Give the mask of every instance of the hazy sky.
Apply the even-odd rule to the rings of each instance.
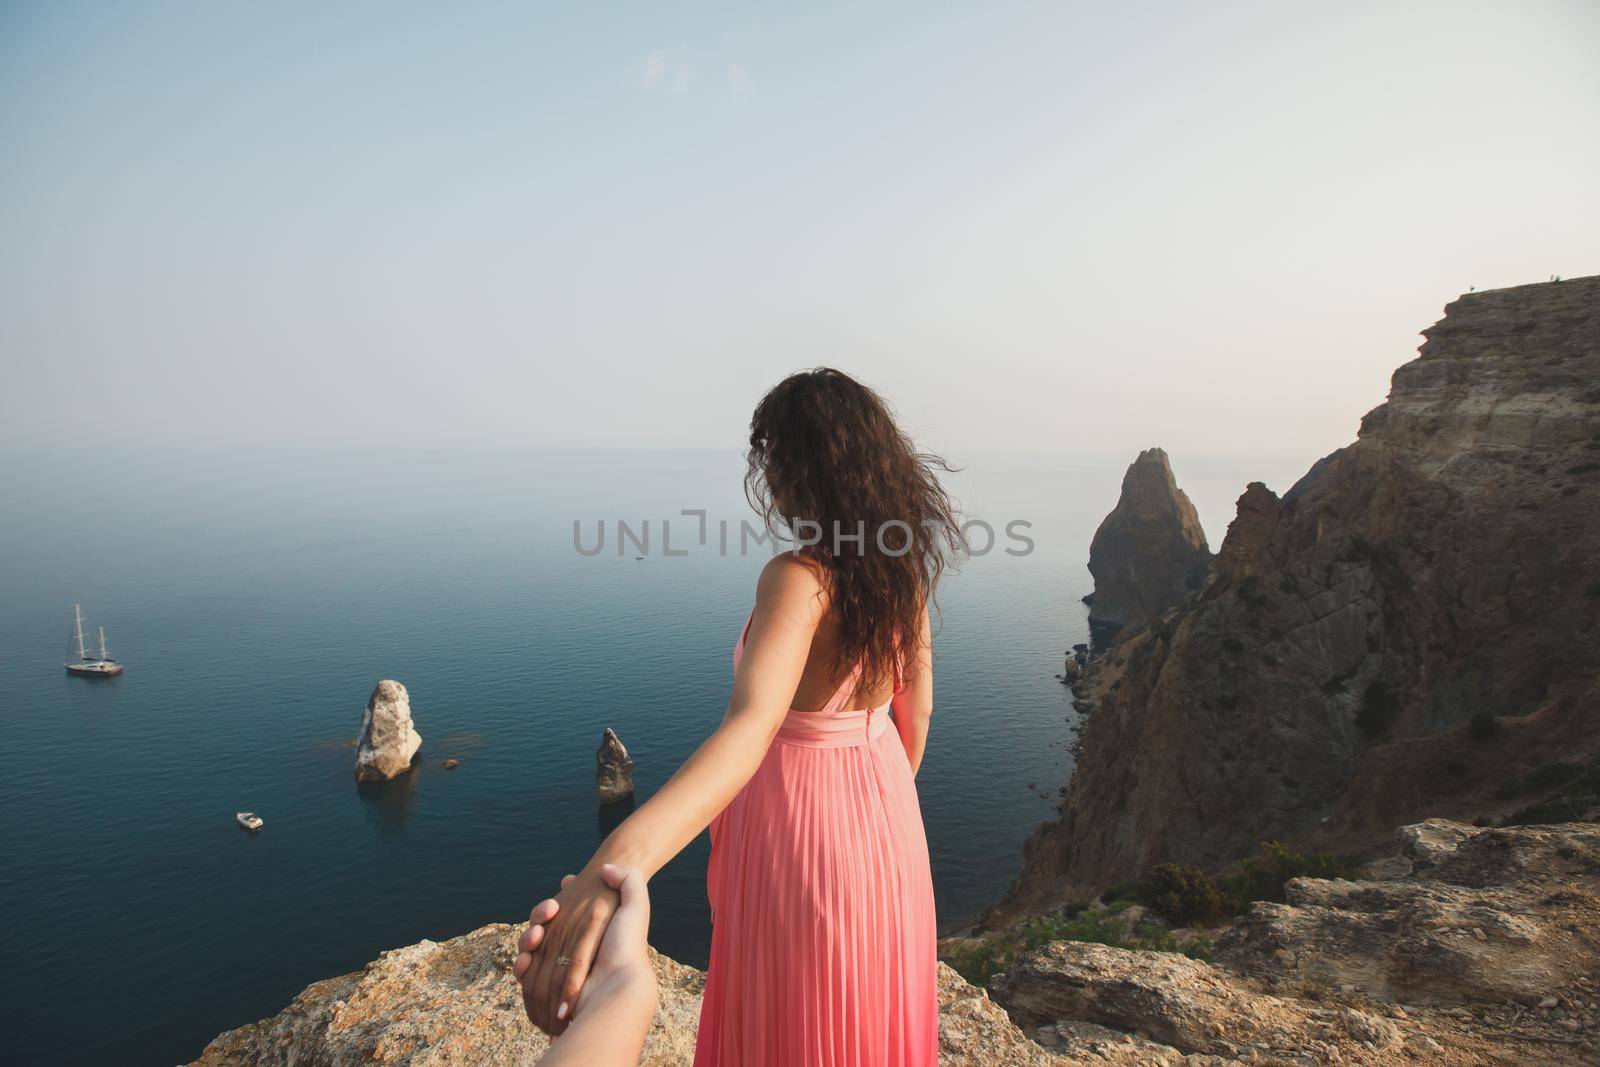
[[[1319,455],[1348,441],[1447,300],[1461,291],[1600,272],[1600,4],[1593,0],[1343,2],[786,5],[28,4],[6,0],[0,25],[0,444],[268,444],[738,447],[752,405],[767,386],[797,366],[833,363],[883,389],[927,442],[946,450],[1132,453],[1158,443],[1175,455]]]

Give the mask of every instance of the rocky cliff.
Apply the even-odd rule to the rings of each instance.
[[[991,923],[1097,893],[1164,860],[1215,866],[1236,859],[1270,837],[1324,850],[1365,850],[1393,825],[1434,814],[1496,819],[1533,802],[1545,787],[1581,771],[1600,748],[1600,277],[1463,295],[1429,331],[1418,357],[1395,372],[1388,401],[1364,417],[1357,442],[1323,459],[1280,498],[1259,483],[1249,487],[1198,597],[1118,642],[1089,672],[1095,712],[1058,820],[1039,828],[1026,847],[1023,873]]]
[[[1089,622],[1102,640],[1125,628],[1142,626],[1175,605],[1199,585],[1211,556],[1194,506],[1177,484],[1165,452],[1159,447],[1141,452],[1125,473],[1118,502],[1096,531],[1091,546],[1088,567],[1095,581]]]

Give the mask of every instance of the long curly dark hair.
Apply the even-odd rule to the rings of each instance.
[[[837,369],[822,367],[792,375],[767,392],[751,418],[745,491],[749,502],[773,531],[786,527],[801,544],[800,553],[820,566],[840,635],[832,675],[842,679],[858,662],[863,668],[857,691],[876,690],[893,677],[909,678],[914,671],[923,609],[936,609],[935,590],[942,573],[957,562],[963,544],[955,506],[937,475],[954,470],[941,457],[921,451],[897,424],[887,403],[874,391]]]

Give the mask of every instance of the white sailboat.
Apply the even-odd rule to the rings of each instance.
[[[63,664],[69,673],[90,677],[111,677],[123,672],[123,666],[108,655],[103,626],[99,627],[99,642],[98,657],[87,651],[83,628],[83,620],[80,604],[74,604],[74,636],[69,641],[68,656],[72,654],[72,641],[75,640],[77,659]]]

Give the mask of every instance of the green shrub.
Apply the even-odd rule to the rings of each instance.
[[[1555,791],[1541,800],[1517,811],[1504,820],[1504,825],[1532,825],[1582,820],[1588,812],[1600,806],[1600,761],[1586,767],[1572,764],[1554,764],[1531,773],[1519,781],[1505,784],[1499,792],[1505,793],[1512,787],[1523,793],[1533,792],[1538,789],[1555,787]]]
[[[1217,881],[1230,914],[1244,914],[1253,901],[1285,902],[1285,883],[1297,877],[1360,880],[1363,876],[1358,869],[1341,858],[1327,853],[1300,853],[1292,851],[1283,843],[1267,841],[1261,844],[1259,852],[1225,872]]]
[[[1210,941],[1198,935],[1180,939],[1173,928],[1216,922],[1231,914],[1243,914],[1255,900],[1284,902],[1286,882],[1297,877],[1358,880],[1364,876],[1343,859],[1326,853],[1296,853],[1281,843],[1263,842],[1258,853],[1215,877],[1192,865],[1160,864],[1138,879],[1117,884],[1103,895],[1108,907],[1096,909],[1080,908],[1051,917],[1031,919],[992,936],[979,948],[949,954],[945,960],[970,983],[981,986],[1024,954],[1051,942],[1061,940],[1098,943],[1124,948],[1174,952],[1201,959],[1209,957]],[[1122,914],[1136,901],[1154,914],[1133,925]]]
[[[1587,769],[1584,765],[1570,762],[1558,762],[1541,766],[1523,775],[1506,780],[1496,788],[1497,799],[1505,800],[1532,793],[1567,786],[1583,777]]]
[[[1231,634],[1227,634],[1221,640],[1221,644],[1225,651],[1235,654],[1240,654],[1245,650],[1245,646],[1242,640]]]
[[[1102,909],[1077,911],[1070,915],[1031,919],[994,935],[979,948],[949,954],[944,960],[972,985],[982,986],[1025,954],[1054,941],[1073,941],[1104,944],[1121,948],[1182,953],[1193,958],[1204,959],[1209,956],[1210,942],[1202,937],[1179,939],[1165,923],[1155,919],[1131,925],[1121,915],[1131,904],[1125,900]]]
[[[1356,867],[1340,857],[1326,853],[1299,853],[1278,842],[1263,842],[1257,854],[1235,864],[1215,877],[1192,865],[1164,864],[1153,868],[1140,878],[1115,885],[1103,895],[1106,902],[1137,902],[1148,907],[1176,927],[1212,923],[1226,917],[1245,913],[1254,900],[1284,902],[1286,882],[1296,877],[1359,880],[1364,877]]]
[[[1471,719],[1469,728],[1472,738],[1479,740],[1490,740],[1501,734],[1502,726],[1498,717],[1485,709],[1474,714]]]
[[[1214,923],[1224,916],[1223,898],[1216,881],[1207,873],[1195,866],[1180,864],[1162,864],[1155,867],[1139,882],[1135,899],[1156,912],[1175,925],[1182,926]]]

